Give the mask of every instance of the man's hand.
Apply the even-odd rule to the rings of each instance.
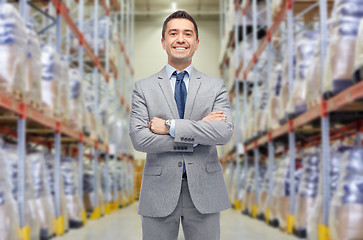
[[[202,119],[204,121],[221,121],[226,120],[226,115],[223,114],[223,111],[215,111],[213,112],[212,112]]]
[[[148,123],[148,127],[153,133],[161,135],[165,135],[168,134],[165,125],[165,120],[160,118],[155,117]]]

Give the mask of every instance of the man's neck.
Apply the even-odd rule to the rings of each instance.
[[[189,62],[172,62],[168,61],[168,64],[173,67],[177,70],[179,71],[183,71],[185,69],[192,63],[191,59]]]

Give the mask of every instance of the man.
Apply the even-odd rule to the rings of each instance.
[[[198,48],[199,42],[197,25],[192,17],[184,11],[177,11],[169,16],[165,21],[163,26],[161,43],[168,56],[168,64],[158,73],[140,81],[136,82],[132,98],[132,108],[130,122],[130,136],[135,150],[147,153],[140,196],[139,213],[142,217],[143,240],[177,240],[179,228],[181,219],[185,240],[211,240],[220,238],[220,211],[230,208],[230,204],[222,172],[222,168],[217,155],[216,145],[226,144],[232,136],[233,128],[229,99],[227,90],[222,80],[210,77],[196,70],[191,64],[193,55]]]

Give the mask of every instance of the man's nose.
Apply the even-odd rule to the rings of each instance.
[[[178,38],[177,39],[178,43],[184,42],[184,38],[183,34],[178,34]]]

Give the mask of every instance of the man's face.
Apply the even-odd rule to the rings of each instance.
[[[163,49],[167,51],[169,63],[170,64],[190,63],[195,52],[198,48],[199,43],[199,39],[196,39],[196,34],[193,23],[186,19],[180,19],[176,18],[178,19],[173,19],[168,22],[165,33],[164,39],[161,39]]]

